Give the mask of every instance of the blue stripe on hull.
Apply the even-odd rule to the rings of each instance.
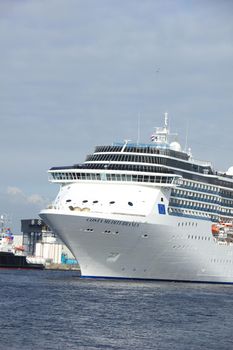
[[[206,284],[216,284],[233,285],[233,281],[231,282],[206,281],[190,280],[163,279],[143,278],[123,277],[116,277],[96,276],[92,276],[84,275],[86,276],[80,275],[80,278],[84,279],[88,279],[107,280],[122,280],[127,281],[150,282],[168,282],[187,283]]]

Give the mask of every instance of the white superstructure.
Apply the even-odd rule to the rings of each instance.
[[[149,144],[117,143],[110,146],[97,146],[93,154],[88,156],[84,163],[66,167],[58,167],[49,169],[50,181],[60,184],[60,190],[52,205],[40,213],[41,217],[59,236],[70,249],[79,262],[82,276],[93,277],[145,279],[233,283],[233,177],[231,169],[225,174],[214,171],[211,163],[193,160],[190,150],[185,153],[177,141],[170,142],[170,133],[168,125],[168,116],[166,113],[164,127],[156,128]]]

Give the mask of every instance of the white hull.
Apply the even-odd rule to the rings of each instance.
[[[233,246],[228,244],[219,245],[213,237],[211,231],[211,222],[204,220],[196,220],[192,219],[158,215],[149,223],[141,220],[133,221],[132,217],[127,219],[120,216],[105,215],[89,213],[75,213],[54,209],[46,209],[40,215],[45,222],[52,227],[70,249],[79,262],[82,276],[94,277],[117,278],[149,279],[158,280],[187,281],[223,283],[233,283]]]
[[[226,173],[216,172],[210,162],[198,161],[192,158],[191,150],[183,152],[179,142],[169,142],[168,114],[165,113],[164,127],[155,129],[151,144],[134,144],[127,140],[122,144],[115,144],[111,146],[97,146],[93,154],[88,155],[84,163],[66,167],[50,168],[50,181],[60,184],[60,190],[55,200],[48,209],[41,212],[40,216],[61,238],[70,249],[79,262],[83,276],[113,278],[123,278],[226,283],[233,283],[233,171],[231,167]]]

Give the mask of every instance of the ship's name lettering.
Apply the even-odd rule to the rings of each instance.
[[[130,222],[117,220],[106,219],[92,218],[87,218],[86,221],[94,223],[99,223],[115,225],[129,226],[134,227],[139,227],[139,223],[134,222]]]

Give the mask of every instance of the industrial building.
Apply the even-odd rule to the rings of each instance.
[[[21,231],[23,234],[22,244],[23,244],[26,255],[37,257],[39,259],[44,259],[46,265],[55,264],[71,264],[75,265],[77,262],[70,251],[64,244],[46,224],[40,219],[26,219],[21,221]]]

